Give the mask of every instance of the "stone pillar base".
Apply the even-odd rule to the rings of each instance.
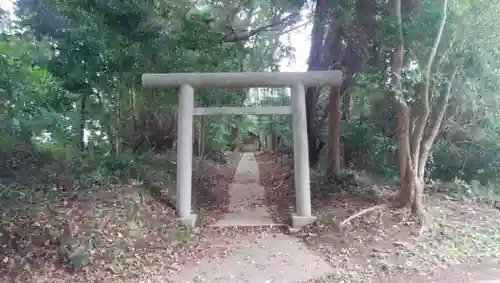
[[[182,218],[178,218],[179,223],[184,226],[188,228],[194,228],[196,225],[197,216],[196,214],[192,214],[190,215]]]
[[[313,223],[317,220],[317,217],[315,216],[304,216],[292,215],[292,227],[290,227],[289,231],[293,233],[297,232],[304,228],[304,227],[309,225]]]

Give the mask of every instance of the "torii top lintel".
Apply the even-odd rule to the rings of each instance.
[[[343,77],[342,71],[338,70],[328,70],[326,71],[290,72],[251,72],[217,73],[147,73],[142,75],[142,86],[146,88],[164,88],[179,87],[184,84],[189,85],[195,88],[253,88],[260,87],[279,88],[288,87],[299,84],[309,87],[322,86],[341,86]]]

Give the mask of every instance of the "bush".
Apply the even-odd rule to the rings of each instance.
[[[151,153],[136,155],[125,153],[118,156],[104,155],[93,155],[89,153],[82,153],[74,148],[64,150],[47,147],[39,147],[33,144],[18,143],[7,148],[0,146],[0,204],[11,204],[33,202],[40,198],[44,199],[66,194],[85,193],[115,185],[157,182],[170,186],[175,178],[175,166],[166,155],[158,155]]]
[[[470,183],[474,180],[478,181],[484,186],[500,181],[500,146],[493,142],[487,141],[477,142],[440,140],[436,143],[428,161],[426,175],[427,179],[438,180],[445,182],[453,182],[458,179]],[[398,139],[384,136],[381,130],[374,122],[361,119],[355,119],[347,121],[342,121],[342,135],[341,140],[345,158],[357,169],[363,169],[375,174],[381,175],[387,178],[396,177],[398,172],[397,163]]]
[[[428,162],[428,171],[430,178],[450,182],[457,178],[465,181],[469,183],[473,180],[478,180],[483,185],[490,183],[497,183],[500,176],[500,147],[493,143],[485,142],[481,143],[461,142],[440,141],[436,145],[431,157]]]
[[[373,122],[360,119],[352,119],[354,120],[342,121],[341,125],[342,129],[341,143],[344,151],[344,155],[347,160],[353,167],[366,170],[373,173],[389,178],[397,175],[397,170],[396,157],[398,145],[398,141],[384,136],[378,126]]]

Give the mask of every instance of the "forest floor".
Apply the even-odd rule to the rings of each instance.
[[[445,196],[426,196],[426,203],[432,222],[428,230],[421,235],[417,235],[419,229],[405,211],[377,211],[355,219],[341,231],[338,224],[342,220],[363,209],[379,204],[381,197],[374,197],[373,189],[380,194],[389,194],[396,192],[394,188],[365,181],[360,187],[344,188],[344,193],[332,193],[333,189],[326,184],[324,176],[316,176],[312,173],[311,184],[313,209],[318,217],[318,222],[297,234],[312,249],[323,255],[335,271],[323,278],[307,281],[312,282],[473,282],[481,280],[500,280],[500,211],[490,206],[455,200]],[[283,176],[289,175],[290,167],[279,168],[271,155],[259,155],[261,178],[268,194],[268,202],[277,221],[290,222],[289,216],[294,209],[295,197],[291,178],[283,183]]]
[[[189,266],[198,265],[211,260],[222,262],[234,250],[251,244],[276,254],[281,246],[286,257],[288,242],[293,241],[307,248],[312,262],[321,259],[316,265],[325,263],[332,268],[326,275],[310,280],[295,279],[305,282],[473,282],[500,278],[500,212],[487,206],[435,196],[427,198],[426,203],[433,220],[430,229],[420,236],[415,235],[416,228],[413,221],[403,212],[383,211],[365,215],[354,221],[340,233],[337,223],[359,210],[376,204],[377,200],[364,193],[364,187],[351,190],[350,194],[332,193],[323,181],[324,177],[312,175],[313,208],[318,217],[317,223],[292,236],[280,229],[245,228],[235,229],[215,229],[210,227],[230,211],[230,198],[229,190],[240,158],[240,154],[233,154],[225,166],[207,160],[195,169],[193,176],[193,204],[200,218],[200,227],[189,231],[178,226],[172,208],[144,194],[140,194],[131,186],[112,187],[86,198],[60,199],[50,204],[32,203],[3,215],[0,230],[0,282],[171,282]],[[277,223],[286,223],[295,203],[290,168],[277,166],[270,155],[258,155],[260,180],[271,215]],[[70,228],[72,247],[68,261],[61,262],[61,244],[53,241],[57,234],[64,234],[64,226],[60,223],[67,223]],[[391,192],[392,188],[371,183],[379,190]],[[227,282],[223,281],[205,281],[199,277],[197,282]],[[241,282],[258,282],[246,277]],[[271,247],[261,246],[271,242]]]
[[[220,251],[213,233],[206,231],[206,226],[214,223],[226,211],[229,199],[228,188],[240,159],[240,154],[227,155],[227,163],[223,165],[206,159],[193,168],[193,206],[198,216],[201,227],[189,231],[179,226],[173,208],[164,202],[133,186],[110,186],[105,190],[80,195],[76,198],[60,196],[54,200],[22,204],[14,209],[0,209],[0,282],[132,282],[171,282],[167,280],[185,263],[195,261],[208,255],[216,254]],[[71,251],[62,250],[63,241],[71,241]],[[66,235],[69,226],[70,236]]]

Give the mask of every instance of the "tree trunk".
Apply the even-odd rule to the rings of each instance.
[[[106,110],[104,105],[104,101],[100,93],[98,91],[96,94],[100,108],[102,112],[102,118],[98,120],[100,120],[100,124],[103,130],[104,128],[110,144],[110,151],[114,156],[115,150],[114,152],[115,146],[115,136],[114,132],[110,115]],[[134,123],[134,130],[136,125]]]
[[[275,124],[276,125],[274,129],[274,152],[276,152],[278,151],[280,147],[280,143],[282,143],[281,136],[281,132],[280,123],[281,119],[276,115],[273,115],[273,121]]]
[[[342,117],[342,120],[346,121],[350,119],[351,115],[351,94],[349,90],[346,90],[344,94],[343,93],[342,109],[341,113]],[[343,163],[345,167],[349,167],[351,165],[352,161],[351,155],[352,156],[353,155],[352,150],[351,148],[344,145],[343,148]]]
[[[118,90],[116,97],[116,106],[115,127],[115,139],[114,146],[115,144],[114,152],[116,156],[118,156],[120,151],[120,142],[121,138],[120,135],[121,107],[122,107],[121,94],[122,89],[119,85]]]
[[[400,139],[399,164],[400,169],[401,189],[398,195],[399,205],[411,207],[412,214],[418,216],[421,220],[425,220],[425,211],[422,200],[425,181],[425,168],[430,148],[440,125],[445,113],[438,113],[430,132],[430,138],[426,139],[424,135],[430,113],[429,98],[429,90],[431,82],[431,69],[442,35],[447,16],[447,0],[444,0],[442,19],[430,54],[423,75],[425,82],[424,86],[419,94],[418,101],[419,111],[415,111],[416,115],[415,126],[411,128],[411,111],[403,95],[401,79],[401,71],[403,67],[404,46],[403,39],[401,8],[401,0],[395,0],[394,4],[394,14],[397,24],[397,30],[396,41],[393,55],[392,64],[391,84],[394,92],[396,103],[396,108],[398,119],[398,134]],[[446,111],[442,107],[439,111]]]
[[[198,145],[198,154],[201,159],[204,155],[205,151],[205,138],[204,140],[205,132],[205,118],[202,114],[202,116],[200,116],[200,127]]]
[[[317,88],[307,88],[306,95],[306,111],[308,143],[309,155],[309,160],[310,166],[316,166],[319,160],[318,142],[316,128],[315,124],[316,120],[316,104],[317,96],[316,94]]]
[[[341,168],[340,157],[340,120],[341,116],[340,103],[340,88],[332,88],[330,95],[329,102],[328,134],[328,164],[329,172],[333,173],[337,177],[340,173]]]
[[[273,150],[273,136],[272,132],[267,132],[265,136],[266,138],[265,137],[266,143],[266,151],[268,152],[272,152]]]
[[[241,147],[240,137],[239,126],[237,125],[231,129],[232,141],[232,145],[231,147],[232,151],[237,152],[239,152]]]
[[[411,207],[412,214],[420,216],[424,214],[424,209],[422,204],[423,184],[418,178],[414,163],[412,161],[410,141],[410,109],[404,97],[401,78],[404,61],[404,47],[401,8],[401,0],[394,0],[393,15],[396,20],[397,29],[394,49],[392,57],[391,76],[391,84],[394,97],[396,110],[398,119],[398,133],[400,141],[399,157],[400,179],[400,190],[397,197],[398,206],[407,206]]]
[[[82,152],[85,151],[86,146],[85,137],[86,124],[87,114],[87,102],[88,98],[87,94],[82,94],[80,110],[80,115],[79,136],[79,147]]]
[[[332,87],[330,92],[327,110],[328,110],[328,151],[327,155],[329,172],[333,173],[335,177],[339,175],[341,166],[340,161],[340,120],[341,112],[340,103],[342,92],[340,87]],[[325,41],[323,52],[328,55],[326,59],[330,68],[342,70],[342,47],[341,22],[337,19],[331,19]]]
[[[398,119],[398,134],[400,142],[399,158],[400,178],[400,185],[401,187],[397,197],[398,207],[406,206],[411,207],[412,214],[419,216],[424,215],[424,209],[422,201],[424,183],[424,179],[419,177],[412,161],[412,157],[410,147],[410,110],[405,101],[401,100],[402,101],[396,101],[396,107]]]
[[[438,105],[436,106],[434,118],[430,122],[429,129],[426,134],[422,140],[421,152],[419,156],[421,160],[419,163],[418,171],[423,173],[420,175],[424,176],[426,163],[432,146],[438,134],[440,129],[448,107],[450,95],[452,90],[453,83],[457,75],[459,69],[458,65],[453,68],[453,70],[448,80],[447,87],[441,96]]]
[[[133,120],[133,127],[135,128],[137,125],[137,120],[139,115],[137,107],[136,91],[135,90],[131,90],[133,91],[130,91],[130,108],[132,112]]]
[[[328,10],[328,0],[317,0],[315,7],[312,31],[311,39],[311,43],[308,62],[308,70],[310,71],[322,69],[321,62],[323,45],[325,34],[325,20]],[[316,128],[316,109],[317,95],[318,87],[309,87],[306,91],[306,106],[307,128],[309,152],[309,162],[311,166],[315,166],[319,160],[319,154],[321,149],[318,143]]]
[[[343,93],[342,110],[342,120],[349,120],[351,116],[351,94],[349,90],[346,90],[344,94]]]

